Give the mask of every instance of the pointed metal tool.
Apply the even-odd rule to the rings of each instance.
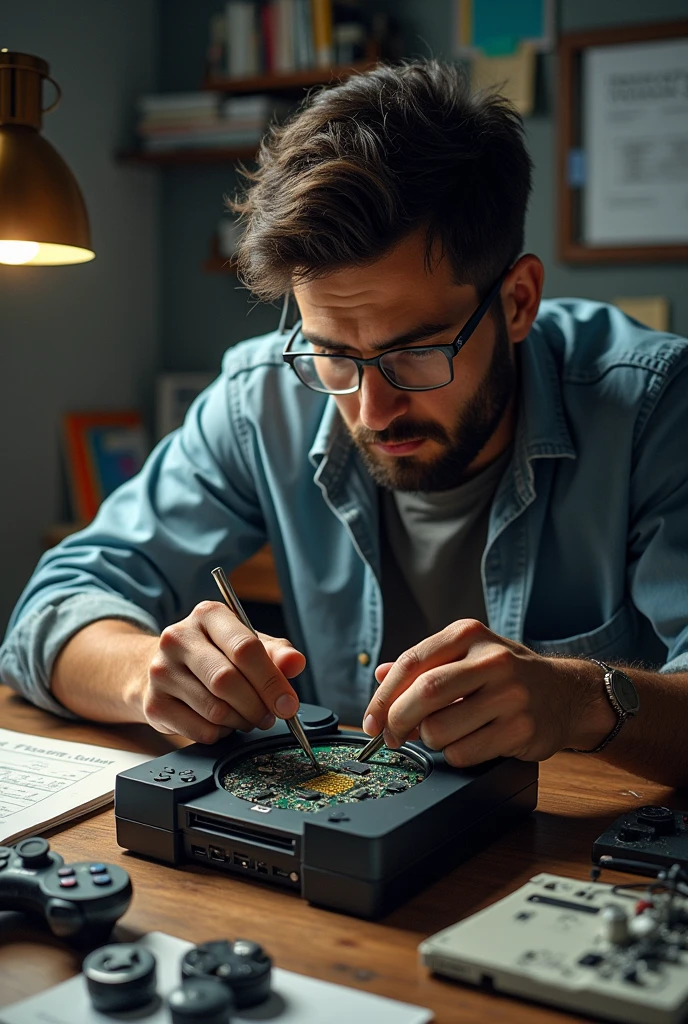
[[[220,566],[212,570],[212,575],[228,607],[251,632],[258,636],[224,571]],[[285,719],[287,725],[303,751],[317,770],[322,771],[321,767],[316,758],[300,721],[296,715],[291,718]]]
[[[382,731],[379,735],[374,737],[361,749],[356,757],[356,760],[363,763],[373,757],[384,744],[384,734]]]

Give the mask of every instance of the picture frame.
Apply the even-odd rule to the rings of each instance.
[[[68,479],[73,517],[81,523],[89,523],[94,517],[102,501],[118,487],[136,474],[144,463],[149,447],[141,415],[133,410],[70,412],[63,416],[63,427]]]
[[[688,138],[688,75],[683,55],[688,54],[688,20],[618,27],[561,36],[559,43],[558,150],[558,255],[562,262],[579,264],[677,262],[688,260],[688,182],[685,178],[683,161]]]
[[[158,375],[156,383],[156,438],[160,440],[174,430],[181,426],[188,410],[194,400],[214,379],[216,375],[210,372],[198,371],[171,372]]]

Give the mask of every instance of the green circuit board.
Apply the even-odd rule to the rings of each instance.
[[[220,776],[223,787],[235,796],[263,806],[310,812],[329,806],[393,796],[423,781],[425,774],[422,766],[408,754],[383,748],[369,762],[359,763],[354,760],[361,748],[360,744],[334,742],[320,745],[315,743],[312,747],[321,769],[317,771],[298,747],[293,746],[250,756],[233,764]]]

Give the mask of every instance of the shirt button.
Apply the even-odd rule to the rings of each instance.
[[[358,654],[357,659],[359,663],[363,666],[367,666],[370,662],[370,656],[367,652],[363,651]]]

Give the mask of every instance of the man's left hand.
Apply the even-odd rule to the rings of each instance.
[[[521,644],[498,636],[477,620],[459,620],[403,653],[394,663],[379,666],[376,675],[380,684],[365,713],[364,728],[369,735],[376,735],[384,728],[386,745],[396,748],[419,731],[421,740],[431,749],[442,750],[448,763],[459,768],[480,763],[502,755],[538,762],[569,746],[586,746],[599,732],[600,740],[614,727],[615,715],[605,698],[597,666],[581,660],[542,657]]]

